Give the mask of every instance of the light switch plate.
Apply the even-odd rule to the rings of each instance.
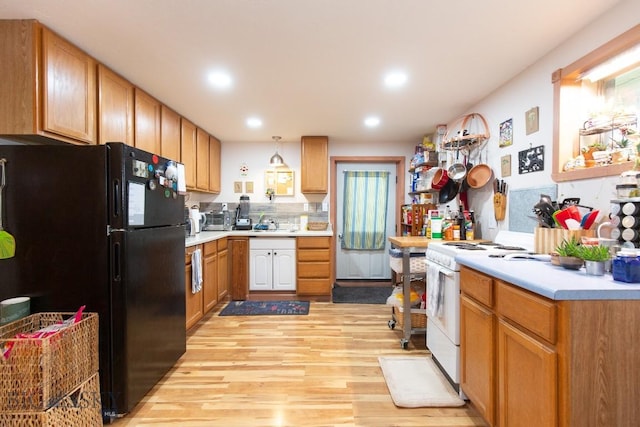
[[[308,212],[309,210],[309,205],[308,203],[304,203],[303,207],[303,211]]]
[[[328,211],[328,204],[327,202],[323,202],[322,205],[322,211],[324,212]]]

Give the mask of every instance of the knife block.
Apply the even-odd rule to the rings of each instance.
[[[506,198],[505,194],[499,193],[495,193],[493,199],[494,209],[494,213],[496,221],[500,221],[504,220],[506,211]]]
[[[534,230],[534,250],[536,253],[547,254],[554,252],[564,239],[568,241],[574,238],[581,241],[581,237],[596,237],[596,230],[570,230],[558,228],[552,228],[536,227]]]

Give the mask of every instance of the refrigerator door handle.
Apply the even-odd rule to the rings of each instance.
[[[114,217],[119,217],[121,211],[120,198],[121,191],[120,182],[118,179],[114,179],[113,182],[113,195],[112,193],[113,201],[113,213]]]
[[[121,246],[119,242],[115,242],[112,246],[112,258],[111,262],[112,268],[112,275],[113,281],[120,281],[121,279],[122,256],[121,251]]]

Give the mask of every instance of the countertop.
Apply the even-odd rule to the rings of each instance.
[[[604,276],[594,276],[586,274],[584,267],[576,271],[553,265],[549,262],[525,259],[504,260],[500,258],[490,258],[484,255],[464,254],[459,254],[455,258],[458,263],[469,267],[553,300],[633,300],[640,299],[640,284],[628,284],[624,282],[614,281],[611,274],[606,272]]]
[[[195,236],[185,237],[185,247],[187,247],[220,239],[220,238],[237,236],[252,237],[277,238],[298,237],[320,237],[333,236],[333,232],[331,228],[324,231],[291,231],[287,230],[265,231],[246,230],[220,231],[202,231]]]

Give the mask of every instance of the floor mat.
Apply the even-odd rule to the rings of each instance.
[[[219,314],[221,316],[229,316],[240,315],[244,316],[257,315],[307,315],[309,312],[309,307],[310,303],[307,301],[230,301],[227,305]]]
[[[412,357],[400,356],[384,357],[378,357],[385,380],[395,406],[412,408],[421,407],[455,407],[464,405],[465,401],[461,399],[430,357]]]
[[[341,286],[337,283],[335,283],[332,292],[332,303],[381,304],[385,304],[388,298],[391,294],[393,290],[392,286],[384,287],[375,287],[359,286],[355,287],[347,286]]]

